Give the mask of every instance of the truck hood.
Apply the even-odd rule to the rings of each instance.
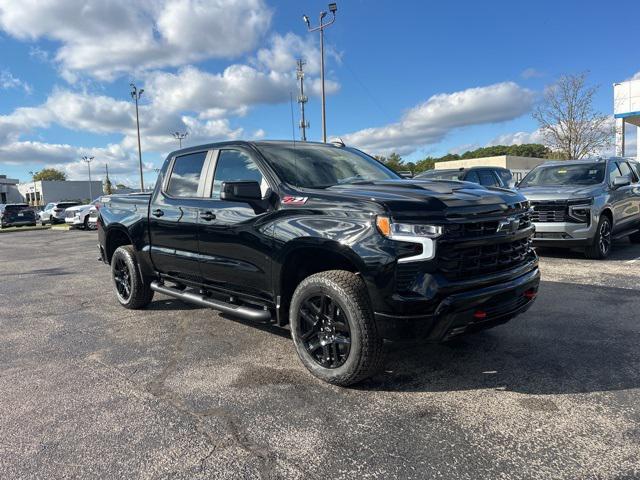
[[[522,195],[515,191],[498,188],[486,188],[475,183],[456,181],[438,181],[422,179],[403,179],[365,182],[333,186],[325,190],[325,194],[332,194],[342,201],[347,199],[372,201],[382,205],[391,213],[394,218],[419,219],[426,217],[438,217],[464,210],[472,209],[476,213],[498,213],[512,210],[517,203],[527,201]]]
[[[77,212],[85,209],[91,207],[91,205],[77,205],[79,206],[68,207],[65,211]]]
[[[584,198],[596,196],[602,192],[602,184],[581,186],[546,186],[526,187],[517,190],[529,200],[535,201],[546,200],[568,200],[580,198]]]

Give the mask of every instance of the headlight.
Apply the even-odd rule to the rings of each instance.
[[[593,198],[583,198],[581,199],[572,199],[568,201],[568,215],[572,218],[582,223],[589,223],[591,216],[591,206],[594,200]]]
[[[390,239],[400,241],[413,243],[421,245],[421,251],[414,255],[398,258],[398,263],[403,263],[433,259],[435,255],[436,244],[435,239],[443,234],[443,227],[435,225],[423,224],[416,224],[396,223],[392,222],[390,218],[385,216],[376,216],[376,225],[381,234]]]
[[[435,239],[443,234],[443,227],[434,225],[424,224],[418,224],[396,223],[391,221],[389,217],[383,216],[378,216],[376,219],[376,225],[379,231],[385,236],[392,239],[402,237],[418,237]]]

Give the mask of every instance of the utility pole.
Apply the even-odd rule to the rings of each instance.
[[[139,121],[139,115],[138,106],[139,100],[145,89],[138,90],[135,84],[131,83],[130,85],[131,89],[130,95],[135,101],[136,118],[137,130],[138,152],[139,156],[139,161],[140,181],[141,191],[144,192],[144,187],[143,170],[141,154],[140,126]]]
[[[301,115],[301,119],[299,125],[300,130],[301,128],[301,140],[306,142],[306,129],[310,127],[309,122],[305,120],[305,105],[308,101],[308,97],[304,95],[304,74],[303,67],[306,63],[300,58],[297,62],[297,66],[296,75],[299,82],[299,89],[298,102],[300,105]]]
[[[179,141],[179,148],[182,148],[182,140],[186,138],[188,136],[188,132],[181,133],[181,132],[176,131],[171,134],[173,137]]]
[[[90,164],[94,157],[83,156],[82,159],[88,165],[89,185],[89,193],[90,193],[89,197],[89,201],[90,203],[93,199],[92,191],[91,174]]]
[[[322,132],[323,142],[326,143],[326,115],[325,104],[326,106],[325,95],[324,48],[324,29],[328,27],[334,23],[336,19],[337,3],[330,3],[328,6],[329,10],[332,14],[332,19],[327,23],[322,23],[327,14],[325,11],[320,12],[319,22],[319,26],[313,28],[311,27],[309,17],[305,15],[303,16],[303,20],[306,24],[309,32],[320,31],[321,60],[321,80],[322,102],[322,106],[321,110],[322,114]]]

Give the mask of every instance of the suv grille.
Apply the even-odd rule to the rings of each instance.
[[[573,221],[567,214],[568,212],[567,201],[532,201],[531,204],[533,209],[532,216],[532,222],[569,222]]]

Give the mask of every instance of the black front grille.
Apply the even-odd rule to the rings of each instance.
[[[549,201],[545,202],[539,201],[537,202],[531,202],[533,210],[531,218],[533,222],[565,222],[572,221],[570,217],[568,217],[568,207],[566,201]]]
[[[468,247],[464,247],[454,244],[444,244],[440,246],[438,257],[438,269],[449,279],[460,279],[485,274],[494,273],[513,268],[525,262],[532,249],[531,241],[529,237],[509,242]]]

